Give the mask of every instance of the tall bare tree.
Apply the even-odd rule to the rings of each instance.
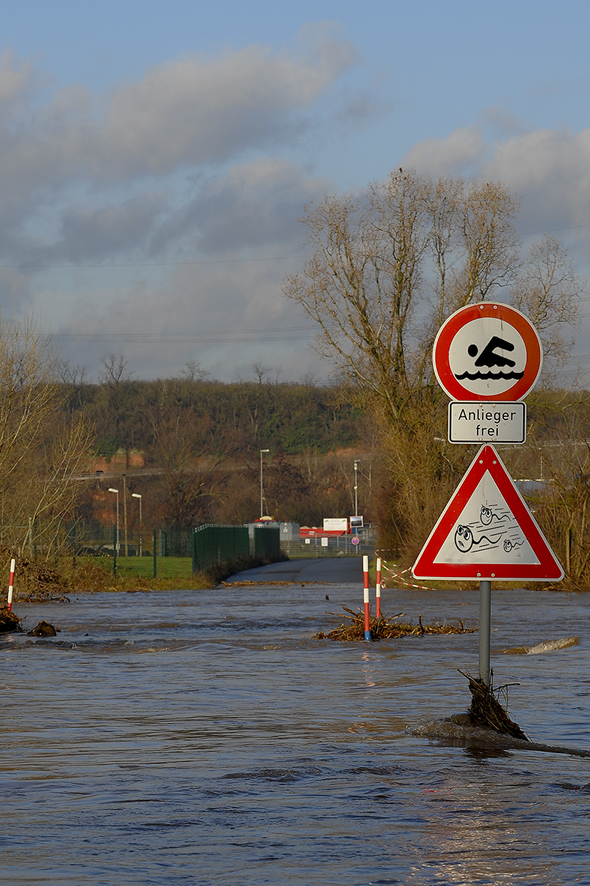
[[[39,539],[45,542],[45,550],[58,538],[65,519],[71,515],[78,488],[74,477],[90,447],[91,433],[88,423],[82,417],[60,424],[60,411],[63,404],[64,388],[58,384],[60,363],[48,337],[32,317],[11,321],[0,315],[0,519],[2,540],[18,548],[25,546],[35,524]]]
[[[470,185],[448,177],[437,180],[398,170],[381,183],[372,183],[363,198],[346,195],[339,197],[329,196],[309,208],[304,219],[314,253],[301,272],[286,279],[285,290],[318,325],[317,351],[332,360],[336,369],[369,399],[379,401],[390,422],[398,421],[414,396],[431,379],[430,346],[439,324],[452,311],[475,299],[485,298],[513,279],[517,268],[518,242],[513,223],[518,203],[501,184]]]
[[[575,273],[566,250],[555,237],[548,235],[531,245],[530,253],[512,290],[511,303],[528,317],[539,332],[543,343],[545,373],[551,375],[563,368],[570,354],[574,339],[573,331],[580,319],[581,300],[585,290],[584,284]]]

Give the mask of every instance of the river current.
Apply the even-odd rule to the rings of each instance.
[[[79,595],[68,604],[15,604],[28,630],[42,618],[61,628],[56,638],[38,639],[24,635],[0,636],[3,715],[0,727],[1,883],[110,886],[188,884],[355,886],[362,884],[590,884],[590,759],[561,753],[498,747],[469,741],[468,730],[447,731],[443,719],[468,707],[467,681],[457,670],[478,673],[478,634],[415,637],[371,643],[344,643],[312,639],[312,634],[338,625],[343,605],[362,608],[362,585],[342,583],[222,588],[214,591]],[[495,685],[508,684],[510,715],[534,741],[590,750],[590,595],[502,589],[492,590],[492,663]],[[477,623],[478,592],[384,589],[381,604],[386,614]],[[578,644],[539,655],[503,651],[576,636]]]

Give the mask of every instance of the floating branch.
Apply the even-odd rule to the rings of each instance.
[[[483,728],[487,728],[499,733],[508,735],[528,742],[530,740],[517,724],[510,719],[505,709],[499,702],[496,697],[492,686],[488,686],[481,678],[474,678],[470,674],[459,671],[468,681],[472,699],[471,705],[468,712],[470,725]]]

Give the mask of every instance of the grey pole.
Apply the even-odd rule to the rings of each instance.
[[[119,490],[114,488],[109,488],[108,491],[116,495],[116,546],[117,554],[121,553],[120,552],[120,539],[119,516]]]
[[[142,529],[142,495],[138,493],[131,493],[131,497],[133,497],[139,500],[139,556],[142,557],[142,542],[143,538]]]
[[[264,515],[264,504],[263,481],[263,453],[268,453],[271,451],[268,449],[261,449],[260,452],[260,517],[262,518]]]
[[[490,686],[490,649],[491,627],[491,581],[480,581],[479,634],[479,675],[481,680],[488,686]]]

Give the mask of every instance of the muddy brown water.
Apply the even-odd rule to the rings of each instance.
[[[11,635],[0,638],[3,713],[0,740],[2,884],[133,884],[322,884],[590,884],[590,759],[472,740],[465,729],[441,723],[446,716],[464,710],[469,700],[466,682],[456,670],[477,671],[478,634],[444,635],[355,644],[310,640],[312,634],[337,624],[326,612],[362,605],[362,580],[346,583],[224,588],[211,591],[81,595],[67,605],[14,605],[29,629],[43,618],[62,629],[55,639]],[[510,714],[535,742],[590,750],[590,595],[501,590],[492,589],[492,662],[496,683],[519,683],[508,690]],[[384,611],[429,619],[478,619],[478,592],[385,590],[382,597]],[[536,656],[502,652],[578,635],[578,644]]]

